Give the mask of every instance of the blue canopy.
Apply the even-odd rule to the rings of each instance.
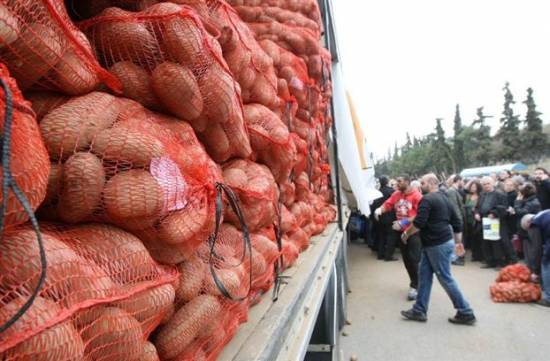
[[[466,178],[471,177],[476,177],[490,175],[493,173],[499,174],[497,173],[507,170],[513,172],[525,172],[529,168],[525,164],[521,163],[513,163],[509,164],[491,166],[474,168],[464,169],[460,174],[461,176]]]

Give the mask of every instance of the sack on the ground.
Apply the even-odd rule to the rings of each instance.
[[[516,281],[511,281],[509,282],[501,282],[493,284],[490,288],[491,298],[494,302],[511,303],[509,302],[525,303],[534,302],[539,300],[541,296],[541,290],[539,285],[532,283],[528,283]]]

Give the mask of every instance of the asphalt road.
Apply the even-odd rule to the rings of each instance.
[[[459,326],[448,323],[447,318],[455,313],[451,302],[435,278],[427,324],[402,320],[399,312],[412,306],[412,302],[407,302],[408,278],[399,253],[397,262],[378,261],[373,253],[363,244],[351,244],[349,251],[350,279],[352,291],[348,298],[348,318],[352,323],[343,330],[349,335],[341,337],[344,359],[349,361],[351,355],[356,355],[358,361],[432,361],[509,361],[550,361],[550,309],[532,304],[496,304],[491,301],[488,288],[497,276],[497,271],[481,269],[479,263],[468,263],[465,267],[453,266],[453,273],[467,299],[474,309],[479,322],[474,326]]]

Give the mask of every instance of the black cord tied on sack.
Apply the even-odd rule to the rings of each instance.
[[[252,289],[253,278],[252,271],[252,248],[249,231],[243,216],[239,203],[238,198],[232,189],[226,185],[218,182],[216,184],[216,192],[215,227],[214,233],[209,238],[210,250],[209,263],[210,271],[216,286],[220,291],[224,297],[234,301],[243,301],[249,296]],[[217,241],[220,227],[222,221],[223,207],[223,194],[225,194],[231,207],[238,219],[242,230],[243,238],[243,255],[241,260],[237,267],[244,263],[248,251],[250,265],[249,274],[249,287],[246,296],[236,297],[229,292],[218,276],[213,261],[214,257],[219,259],[220,258],[215,251],[215,245]]]
[[[288,101],[286,103],[287,121],[288,130],[291,132],[292,132],[292,102]]]
[[[274,224],[276,239],[277,246],[279,251],[279,256],[275,264],[275,280],[273,289],[272,300],[274,302],[278,300],[281,285],[287,283],[283,280],[290,277],[288,276],[284,276],[281,274],[284,270],[284,263],[282,251],[283,246],[282,243],[282,226],[281,228],[282,220],[282,215],[281,211],[282,207],[282,203],[279,198],[277,213],[277,224]]]
[[[37,285],[29,298],[25,303],[10,319],[0,326],[0,334],[8,329],[24,315],[33,304],[40,291],[45,283],[47,266],[46,255],[38,223],[31,206],[28,200],[15,181],[11,173],[10,163],[11,149],[11,140],[13,120],[13,97],[11,91],[6,83],[0,77],[0,84],[4,92],[6,106],[4,120],[4,133],[1,138],[2,176],[3,176],[2,187],[2,203],[0,211],[0,233],[3,238],[4,233],[6,213],[8,208],[9,190],[11,189],[24,210],[29,216],[32,226],[36,233],[38,242],[41,265],[41,273],[39,281]]]

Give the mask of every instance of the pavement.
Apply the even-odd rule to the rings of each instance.
[[[480,269],[480,263],[467,262],[466,266],[453,266],[452,271],[466,298],[474,309],[478,321],[475,326],[452,325],[446,320],[455,313],[450,300],[435,278],[427,323],[420,323],[403,320],[399,311],[411,308],[412,303],[406,301],[408,278],[399,253],[399,261],[393,262],[378,261],[374,253],[363,243],[351,243],[349,250],[349,278],[352,291],[348,296],[348,319],[352,324],[344,328],[341,343],[345,361],[355,354],[357,361],[455,361],[550,361],[550,309],[533,304],[497,304],[490,301],[489,288],[498,274],[495,270]]]

